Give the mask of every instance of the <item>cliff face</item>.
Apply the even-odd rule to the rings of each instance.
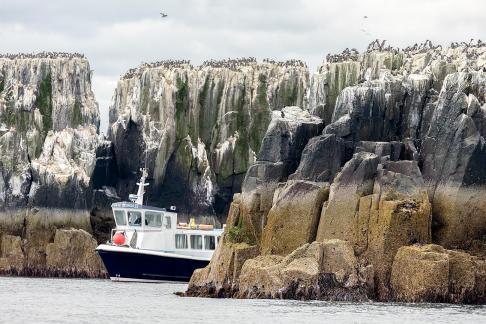
[[[357,300],[438,301],[484,303],[486,294],[484,287],[485,246],[486,210],[481,199],[486,193],[484,130],[486,103],[486,45],[453,45],[449,48],[435,47],[428,43],[403,50],[386,48],[374,42],[365,54],[348,51],[330,57],[311,79],[309,91],[309,111],[322,117],[322,134],[303,136],[302,128],[309,122],[299,121],[295,114],[288,120],[280,120],[276,112],[262,143],[256,163],[247,171],[241,194],[235,195],[228,216],[227,226],[222,242],[208,267],[194,272],[186,294],[194,296]],[[283,123],[285,131],[275,131],[277,123]]]
[[[162,62],[151,65],[144,65],[130,72],[118,82],[110,109],[110,138],[113,142],[121,181],[117,186],[121,197],[127,196],[120,183],[133,183],[140,167],[147,166],[153,183],[148,200],[162,205],[177,204],[186,211],[224,213],[233,193],[239,190],[245,172],[254,161],[271,118],[271,111],[292,105],[304,106],[309,73],[304,64],[297,61],[281,63],[269,62],[259,63],[250,59],[221,62],[209,62],[195,69],[185,62]]]
[[[57,181],[56,172],[52,172],[50,177],[39,175],[38,164],[45,164],[49,161],[48,155],[56,154],[61,150],[73,150],[83,151],[82,147],[74,149],[70,139],[65,139],[68,143],[57,145],[65,138],[57,132],[63,132],[66,128],[89,127],[93,129],[80,131],[85,133],[96,134],[99,124],[99,115],[98,106],[91,89],[91,73],[87,59],[78,56],[66,57],[43,56],[27,57],[20,55],[0,58],[0,137],[2,185],[2,197],[1,202],[3,208],[25,206],[31,198],[31,189],[50,186],[52,180]],[[70,163],[70,151],[63,162],[51,160],[51,162],[65,165]],[[63,144],[68,144],[68,148]]]
[[[43,53],[36,55],[9,55],[0,57],[0,173],[0,273],[30,275],[92,276],[104,276],[105,271],[94,251],[97,242],[91,236],[89,208],[90,178],[96,163],[96,151],[101,142],[98,137],[99,117],[98,106],[91,88],[91,72],[88,62],[83,56],[76,54]]]

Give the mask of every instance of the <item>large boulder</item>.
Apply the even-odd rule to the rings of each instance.
[[[100,258],[95,251],[97,244],[96,240],[87,232],[81,229],[57,229],[54,237],[54,241],[46,246],[46,266],[50,275],[66,277],[87,277],[92,278],[105,277],[107,274],[103,264]]]
[[[317,227],[323,202],[328,199],[329,191],[329,186],[307,181],[290,180],[277,189],[274,195],[272,207],[268,214],[260,245],[262,254],[282,255],[286,255],[305,243],[309,243],[315,240]]]
[[[409,302],[452,302],[456,303],[473,302],[484,302],[486,294],[484,282],[485,270],[485,261],[463,252],[445,249],[437,245],[420,245],[401,247],[395,256],[391,276],[391,286],[395,300]]]
[[[360,271],[357,261],[352,248],[348,243],[338,240],[308,243],[298,248],[286,257],[271,255],[260,256],[246,261],[242,268],[239,280],[239,289],[238,296],[248,298],[271,298],[340,300],[357,301],[368,300],[372,288],[367,277],[363,275],[367,271]]]
[[[402,301],[416,302],[423,301],[438,302],[446,300],[449,284],[449,261],[448,256],[441,247],[431,245],[423,247],[402,247],[396,255],[391,276],[391,285],[396,299]]]

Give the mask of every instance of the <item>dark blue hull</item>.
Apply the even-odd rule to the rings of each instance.
[[[204,268],[210,261],[197,260],[167,256],[154,255],[135,252],[126,252],[110,251],[99,249],[97,251],[101,258],[112,280],[127,281],[169,281],[188,282],[195,269]]]

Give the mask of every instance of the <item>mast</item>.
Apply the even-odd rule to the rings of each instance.
[[[129,195],[129,199],[133,202],[140,205],[143,205],[143,198],[145,191],[144,187],[149,185],[149,183],[145,183],[146,177],[147,179],[148,174],[145,168],[143,168],[139,170],[143,173],[142,174],[140,181],[136,184],[138,185],[138,189],[137,194],[131,194]]]

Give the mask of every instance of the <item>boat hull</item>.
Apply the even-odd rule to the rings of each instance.
[[[111,280],[116,281],[162,282],[172,281],[173,282],[188,282],[194,270],[205,267],[210,262],[207,260],[201,260],[182,257],[172,254],[163,255],[163,254],[146,253],[142,250],[138,250],[127,248],[121,248],[118,250],[98,248],[97,251],[101,258],[109,274]]]

